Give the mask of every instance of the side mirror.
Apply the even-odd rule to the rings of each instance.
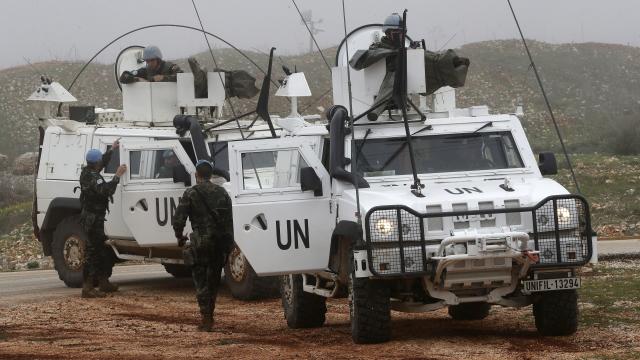
[[[174,183],[178,183],[182,182],[187,186],[191,186],[191,178],[190,174],[186,171],[186,168],[181,164],[177,164],[173,169],[173,181]]]
[[[544,152],[539,154],[539,161],[538,165],[542,175],[556,175],[558,172],[557,161],[554,154],[550,152]]]
[[[301,191],[305,191],[314,190],[314,196],[318,197],[323,195],[322,183],[320,179],[312,167],[306,167],[301,169],[300,177],[301,187]]]

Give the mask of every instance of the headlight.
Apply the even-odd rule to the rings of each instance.
[[[380,218],[382,219],[378,219],[375,226],[377,231],[382,235],[385,236],[389,235],[393,230],[393,225],[391,221],[389,219],[385,218]]]
[[[557,216],[559,225],[566,225],[570,223],[571,219],[571,213],[569,209],[565,207],[558,207],[557,210]]]

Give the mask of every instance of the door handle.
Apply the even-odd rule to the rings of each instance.
[[[252,227],[260,227],[261,229],[266,231],[268,227],[267,226],[267,221],[265,216],[262,212],[261,214],[256,215],[252,220],[250,224],[245,224],[244,226],[244,230],[246,231],[250,231]]]
[[[140,205],[140,206],[145,212],[148,211],[148,205],[146,199],[142,198],[144,199],[140,199],[136,204],[136,205]]]

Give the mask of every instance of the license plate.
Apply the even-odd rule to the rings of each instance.
[[[580,288],[581,284],[580,278],[563,278],[561,279],[553,279],[535,280],[531,280],[523,281],[523,289],[525,293],[541,292],[546,291],[564,290],[571,289],[576,289]]]

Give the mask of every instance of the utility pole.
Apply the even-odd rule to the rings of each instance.
[[[321,19],[317,20],[313,20],[312,14],[312,10],[307,10],[302,13],[303,23],[307,25],[309,29],[310,34],[309,43],[309,53],[312,53],[314,50],[314,44],[313,37],[319,33],[325,31],[316,26],[324,21]]]

